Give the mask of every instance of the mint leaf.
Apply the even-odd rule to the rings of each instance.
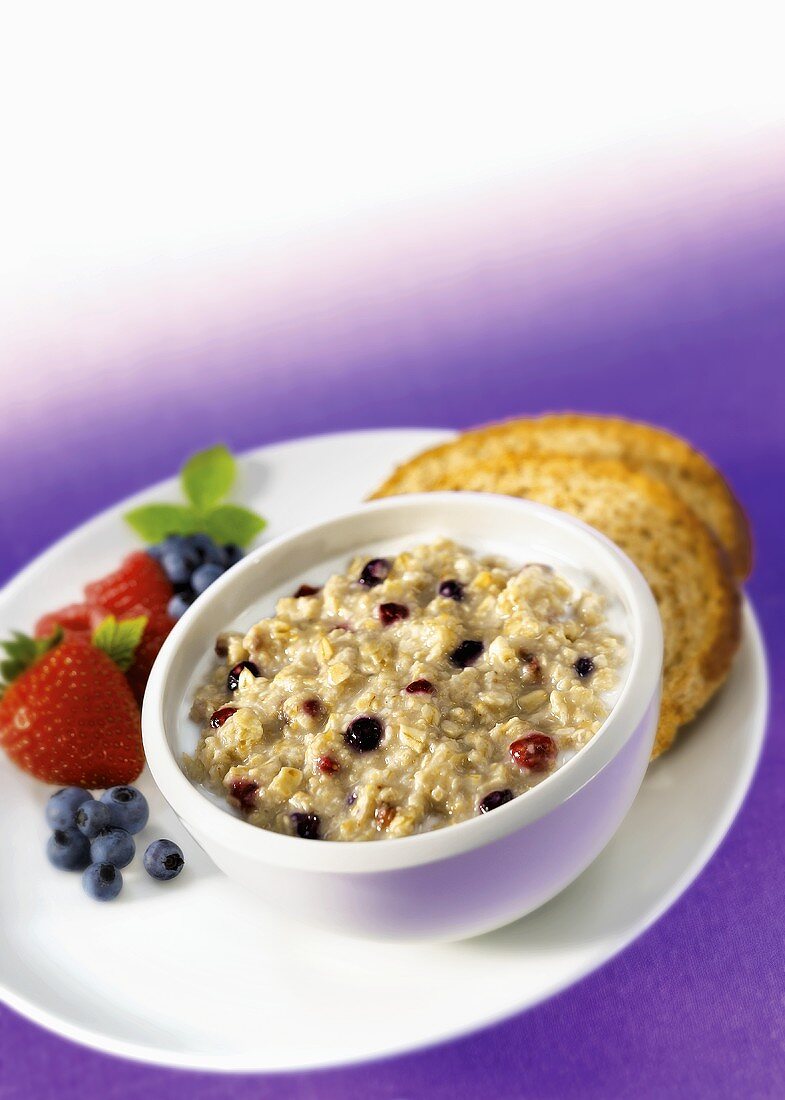
[[[126,672],[133,662],[134,656],[148,621],[145,615],[118,622],[114,615],[110,615],[101,622],[92,635],[92,643],[110,657],[122,672]]]
[[[200,530],[198,513],[190,506],[174,504],[148,504],[133,509],[124,516],[131,527],[148,543],[157,543],[171,534],[186,535]]]
[[[266,522],[261,516],[239,505],[228,503],[210,509],[201,516],[201,529],[218,543],[234,543],[243,547],[265,528]]]
[[[210,509],[226,497],[234,482],[236,474],[236,466],[234,458],[226,447],[221,444],[197,453],[187,460],[181,471],[181,483],[186,497],[197,510],[202,511]]]

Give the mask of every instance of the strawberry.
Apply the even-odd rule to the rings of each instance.
[[[85,586],[85,595],[87,604],[105,609],[115,615],[124,615],[142,607],[147,615],[165,611],[174,591],[162,567],[145,551],[135,551],[126,557],[118,570]]]
[[[69,605],[56,611],[45,614],[37,622],[34,629],[34,636],[40,639],[49,637],[59,628],[67,634],[75,633],[90,636],[93,630],[106,615],[106,612],[83,603]]]
[[[150,615],[140,642],[136,650],[133,662],[127,671],[127,678],[137,702],[141,705],[148,678],[154,662],[167,636],[176,622],[167,614],[159,613]]]
[[[92,642],[84,634],[55,632],[50,638],[35,640],[19,633],[2,646],[7,656],[0,666],[7,685],[0,701],[0,744],[19,767],[46,783],[97,789],[130,783],[137,778],[144,764],[138,708],[122,670],[129,666],[146,622],[143,618],[119,624],[110,615],[94,633]]]

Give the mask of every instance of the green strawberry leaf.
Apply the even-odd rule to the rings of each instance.
[[[236,474],[236,465],[233,457],[225,445],[220,444],[195,454],[186,461],[181,471],[181,482],[185,496],[198,511],[202,512],[215,506],[227,496],[234,482]]]
[[[217,542],[222,544],[233,543],[243,547],[262,531],[266,525],[266,520],[254,512],[239,505],[228,503],[209,509],[201,517],[201,529]]]
[[[198,513],[191,506],[175,504],[150,504],[138,507],[126,513],[125,518],[131,527],[147,542],[156,544],[172,534],[185,535],[194,533],[200,530]]]
[[[7,687],[42,656],[53,648],[62,640],[63,630],[58,626],[52,634],[44,638],[34,638],[14,630],[11,640],[0,643],[0,648],[6,653],[6,659],[0,661],[0,698]]]
[[[92,635],[92,643],[110,657],[122,672],[126,672],[133,662],[134,656],[148,621],[147,616],[141,616],[130,619],[119,621],[111,614],[101,622]]]

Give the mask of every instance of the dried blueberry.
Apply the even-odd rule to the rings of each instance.
[[[297,836],[304,839],[320,839],[320,819],[315,813],[296,812],[291,814],[291,819]]]
[[[574,663],[574,668],[579,677],[584,678],[593,673],[595,667],[592,658],[587,656],[580,656]]]
[[[312,596],[318,594],[320,588],[305,584],[301,584],[294,594],[294,598],[299,598]]]
[[[304,701],[301,705],[301,710],[308,718],[317,718],[321,716],[323,712],[323,707],[321,701],[315,697]]]
[[[383,729],[381,723],[375,718],[367,716],[362,716],[353,720],[347,728],[344,735],[344,739],[347,745],[358,752],[363,753],[375,750],[381,742],[383,737]]]
[[[379,618],[382,624],[386,626],[405,619],[409,618],[409,611],[406,606],[398,603],[391,602],[379,605]]]
[[[441,582],[438,589],[439,596],[457,601],[462,601],[464,594],[464,586],[458,581],[454,579],[448,579]]]
[[[450,655],[449,659],[452,664],[461,669],[473,664],[477,660],[484,650],[484,646],[482,642],[478,640],[465,640],[459,644],[456,648]]]
[[[374,587],[382,583],[388,576],[391,568],[391,564],[387,559],[381,558],[377,558],[367,562],[362,571],[358,582],[368,587]]]
[[[418,679],[408,684],[404,690],[409,694],[434,694],[436,690],[431,682],[426,679]]]
[[[500,789],[488,793],[479,803],[479,813],[487,813],[505,804],[513,799],[513,792],[509,789]]]

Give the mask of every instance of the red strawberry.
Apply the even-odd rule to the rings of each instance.
[[[169,615],[159,613],[150,615],[140,642],[138,646],[132,663],[126,675],[134,695],[140,706],[152,666],[164,641],[176,622]]]
[[[17,633],[13,642],[4,643],[7,658],[2,664],[3,675],[10,681],[0,702],[0,743],[17,766],[47,783],[98,789],[135,781],[144,764],[138,708],[122,671],[105,652],[83,637],[76,635],[35,641]],[[110,639],[117,640],[122,628],[109,624]]]
[[[124,615],[142,607],[147,615],[165,611],[174,590],[161,566],[147,552],[137,551],[127,556],[117,571],[85,586],[85,595],[88,604],[103,608],[117,616]]]
[[[106,615],[106,611],[84,604],[72,604],[53,612],[47,613],[39,619],[34,628],[34,634],[36,638],[49,638],[59,626],[67,634],[83,634],[89,637],[94,629]]]

